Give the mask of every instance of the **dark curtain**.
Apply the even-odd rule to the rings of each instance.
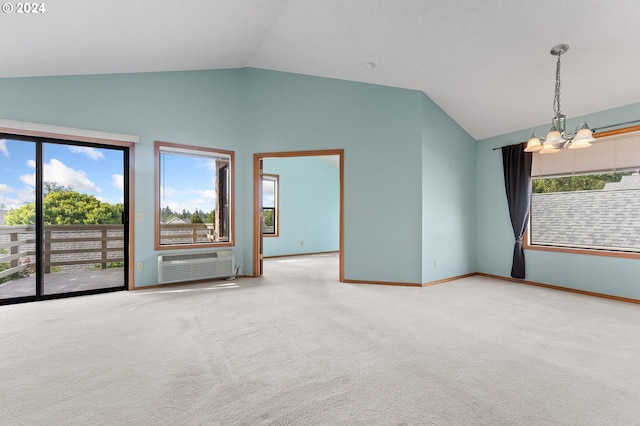
[[[503,166],[505,187],[511,222],[514,234],[515,240],[511,273],[511,277],[521,279],[525,279],[525,262],[523,246],[523,237],[529,220],[531,193],[531,175],[532,153],[524,152],[525,144],[519,144],[502,147]]]

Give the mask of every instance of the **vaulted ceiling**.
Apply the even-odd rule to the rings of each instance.
[[[44,0],[44,13],[18,15],[15,1],[11,13],[0,13],[0,77],[91,74],[251,67],[378,84],[423,91],[477,140],[551,122],[556,59],[548,52],[556,43],[569,43],[570,49],[562,58],[562,108],[572,126],[572,117],[640,101],[640,2],[636,0],[192,0],[181,2],[176,0]],[[595,127],[611,123],[589,123]]]

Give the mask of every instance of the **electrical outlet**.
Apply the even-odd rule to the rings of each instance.
[[[137,217],[138,215],[138,220],[141,221],[145,220],[144,219],[144,213],[142,212],[138,212]]]
[[[142,270],[144,269],[144,265],[143,262],[138,262],[137,265],[137,270]]]
[[[435,267],[437,267],[437,258],[434,258],[433,265]]]
[[[300,242],[301,247],[302,246],[304,245],[304,241],[302,239]]]

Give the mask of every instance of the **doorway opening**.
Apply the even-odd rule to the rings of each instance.
[[[338,223],[339,281],[344,282],[344,182],[344,149],[339,149],[329,150],[301,151],[285,152],[260,153],[254,154],[253,207],[253,231],[254,235],[253,242],[253,277],[262,276],[264,271],[265,238],[270,238],[274,235],[278,235],[278,238],[282,238],[286,223],[281,223],[282,217],[278,215],[281,204],[276,200],[272,203],[267,202],[268,206],[264,206],[263,189],[263,182],[266,174],[269,185],[274,185],[272,182],[283,183],[273,177],[281,177],[277,175],[264,170],[265,162],[278,159],[289,159],[313,157],[318,157],[333,163],[333,167],[337,168],[339,192],[338,197],[338,210],[337,219]],[[302,247],[305,243],[304,238],[295,241]],[[321,224],[317,224],[317,229],[321,231]],[[278,192],[282,194],[282,186]]]

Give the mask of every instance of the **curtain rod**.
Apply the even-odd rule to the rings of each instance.
[[[640,118],[639,120],[634,120],[615,124],[593,128],[592,130],[594,133],[600,130],[620,126],[631,124],[638,123],[640,122]],[[520,145],[518,144],[526,143],[524,142],[520,142],[518,143],[506,145],[499,147],[494,148],[491,150],[497,150],[507,146]]]

